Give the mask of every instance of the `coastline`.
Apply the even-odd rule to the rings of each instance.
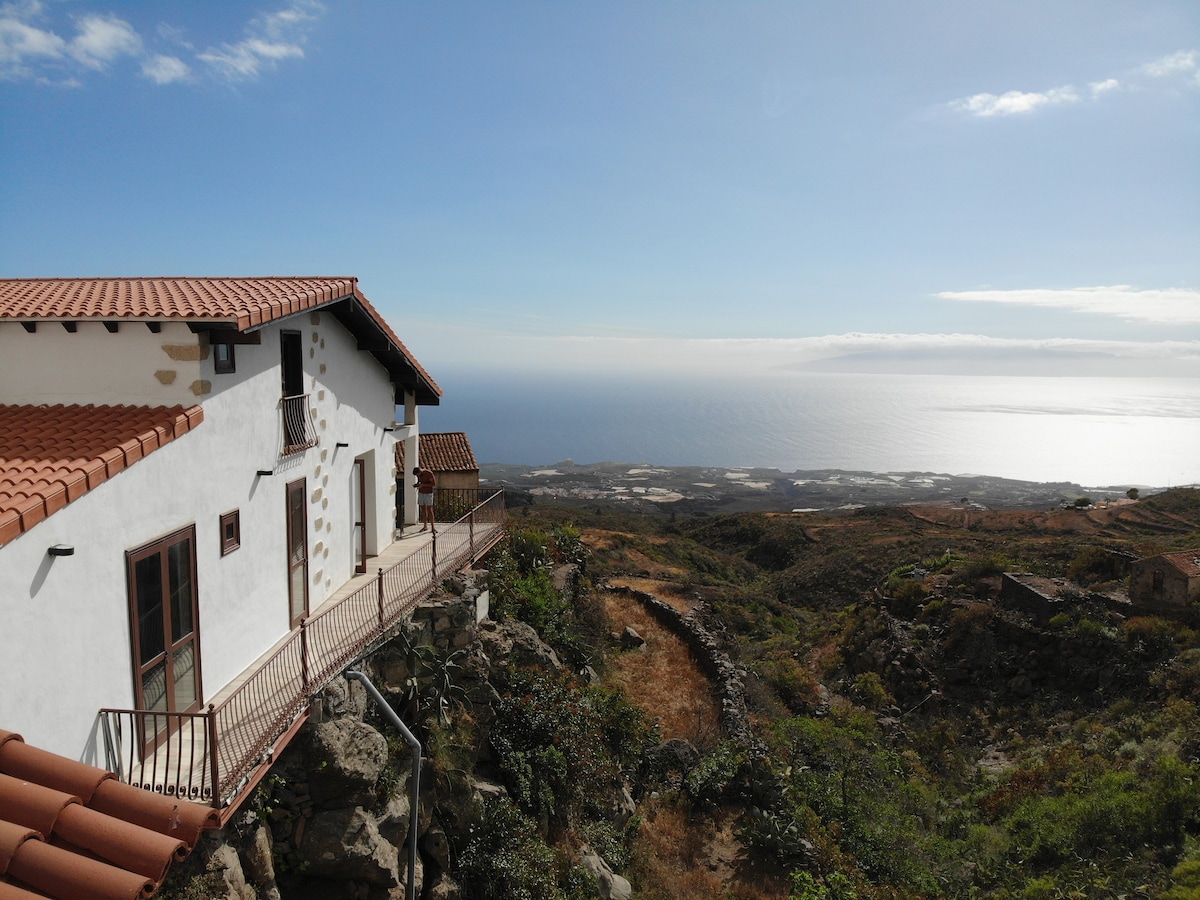
[[[488,463],[480,466],[481,487],[504,487],[516,502],[586,507],[617,505],[644,512],[703,514],[760,511],[826,512],[884,506],[933,505],[972,509],[1046,509],[1075,504],[1082,496],[1099,505],[1127,502],[1126,491],[1136,487],[1141,497],[1166,489],[1141,485],[1086,486],[1071,482],[1035,482],[981,475],[922,472],[880,472],[825,469],[786,472],[773,468],[689,466],[660,466],[642,463],[604,462],[580,465],[569,459],[541,466]]]

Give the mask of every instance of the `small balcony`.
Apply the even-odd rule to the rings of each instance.
[[[440,519],[436,534],[392,543],[376,558],[377,572],[353,578],[213,698],[205,710],[194,714],[143,710],[102,709],[99,713],[106,767],[126,783],[149,790],[212,805],[226,821],[307,718],[309,699],[354,662],[383,642],[393,629],[422,600],[435,590],[441,579],[474,563],[503,537],[505,510],[503,491],[476,497],[476,502],[454,520]]]
[[[317,441],[308,411],[309,407],[309,394],[301,394],[292,396],[283,396],[281,403],[283,443],[282,455],[288,455],[299,452],[316,445]]]

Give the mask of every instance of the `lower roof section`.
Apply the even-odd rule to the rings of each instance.
[[[204,420],[202,407],[83,406],[82,405],[0,405],[0,547],[134,463],[199,425]]]
[[[163,881],[171,865],[190,854],[202,830],[219,827],[216,810],[190,802],[145,791],[120,783],[114,774],[26,744],[20,735],[0,729],[0,900],[30,896],[66,900],[113,900],[151,896]]]

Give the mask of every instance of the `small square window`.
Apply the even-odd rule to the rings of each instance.
[[[239,509],[220,515],[221,556],[224,556],[240,547],[240,520]]]
[[[214,367],[216,373],[231,373],[235,372],[235,345],[231,343],[213,343]]]

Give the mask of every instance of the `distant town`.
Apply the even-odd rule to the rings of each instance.
[[[1018,508],[1047,508],[1078,503],[1083,498],[1097,504],[1125,501],[1130,485],[1087,487],[1069,482],[1039,483],[972,474],[955,475],[923,472],[886,473],[824,469],[786,473],[774,468],[730,467],[673,467],[644,464],[605,462],[581,465],[569,459],[545,466],[482,464],[479,471],[482,484],[505,488],[510,494],[510,506],[518,505],[523,494],[529,503],[553,503],[582,506],[613,503],[628,504],[639,509],[690,514],[710,514],[759,510],[828,511],[876,506],[933,503],[983,509]],[[1156,492],[1154,488],[1138,486],[1142,496]]]

